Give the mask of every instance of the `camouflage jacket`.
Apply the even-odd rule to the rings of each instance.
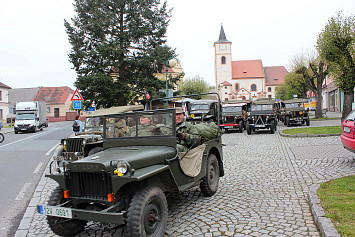
[[[198,130],[196,129],[194,125],[189,122],[184,122],[179,125],[177,125],[176,132],[185,133],[186,135],[184,139],[183,140],[177,139],[177,143],[187,147],[191,145],[191,139],[194,138],[198,138],[199,136]]]

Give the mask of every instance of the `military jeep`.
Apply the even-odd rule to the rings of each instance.
[[[221,122],[220,127],[226,131],[226,132],[232,129],[238,129],[239,132],[242,133],[244,128],[245,128],[245,121],[247,117],[247,112],[251,101],[229,101],[222,105],[222,118]]]
[[[300,123],[305,124],[308,126],[310,125],[309,110],[310,109],[305,108],[303,99],[294,99],[292,100],[288,100],[282,101],[282,120],[287,127],[289,127],[293,123]]]
[[[128,106],[123,106],[113,107],[106,109],[101,109],[93,112],[89,115],[85,119],[83,132],[78,133],[72,135],[67,138],[61,140],[62,149],[59,149],[59,153],[53,158],[58,161],[63,160],[74,161],[82,158],[96,153],[103,150],[103,116],[105,115],[138,110],[143,110],[145,106],[139,105],[130,105]]]
[[[217,123],[217,120],[219,120],[220,113],[221,109],[221,104],[216,100],[198,100],[190,102],[190,109],[186,120],[195,124],[195,123],[206,122],[213,122]]]
[[[246,125],[247,134],[250,135],[254,131],[261,129],[269,129],[271,134],[275,134],[274,133],[277,129],[277,121],[275,111],[275,102],[272,100],[258,100],[260,101],[256,101],[252,102],[251,106],[250,111],[248,114]]]
[[[224,175],[221,136],[219,130],[215,138],[200,144],[201,139],[196,139],[193,144],[186,153],[177,153],[176,125],[175,108],[149,111],[138,111],[104,116],[103,123],[103,151],[76,161],[70,162],[63,160],[57,168],[58,163],[53,161],[50,166],[50,173],[45,175],[60,184],[53,192],[47,205],[37,205],[37,211],[47,216],[48,225],[56,235],[76,235],[83,231],[88,221],[125,225],[124,231],[126,236],[164,236],[168,215],[166,195],[172,193],[181,192],[199,184],[202,193],[206,196],[211,196],[217,192],[220,177]],[[119,121],[126,124],[126,128],[117,133],[111,131],[112,125]],[[153,123],[145,125],[140,124],[140,117],[150,117]]]

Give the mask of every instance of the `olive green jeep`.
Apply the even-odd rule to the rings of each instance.
[[[70,236],[82,233],[88,221],[115,224],[119,226],[124,226],[124,233],[128,236],[163,236],[168,217],[167,194],[181,192],[199,184],[202,193],[206,196],[212,196],[217,192],[220,177],[224,175],[221,134],[219,130],[214,138],[201,143],[202,139],[196,139],[193,144],[186,153],[177,153],[177,146],[175,109],[161,109],[150,111],[137,111],[104,116],[103,123],[103,151],[76,161],[69,162],[64,160],[57,166],[58,162],[53,161],[50,166],[50,173],[45,176],[56,181],[59,185],[53,192],[47,205],[37,205],[37,211],[42,214],[47,215],[47,222],[52,231],[58,235]],[[126,125],[114,133],[112,129],[116,123]],[[141,124],[143,117],[150,117],[151,124]]]
[[[271,134],[274,134],[277,129],[277,124],[276,109],[275,101],[271,100],[260,100],[256,101],[253,101],[251,105],[250,111],[248,112],[248,116],[247,120],[246,125],[247,134],[250,135],[257,130],[262,129],[269,129]]]
[[[282,120],[287,127],[294,123],[300,123],[305,124],[308,126],[310,125],[309,110],[310,109],[305,108],[303,99],[294,99],[292,100],[288,100],[282,101],[282,110],[281,114],[282,116]]]
[[[62,160],[73,161],[80,159],[89,155],[91,155],[103,150],[103,116],[106,115],[138,110],[143,110],[145,106],[139,105],[131,105],[127,106],[123,106],[113,107],[107,109],[103,109],[97,110],[93,112],[89,115],[85,119],[83,132],[78,133],[61,140],[60,147],[61,145],[61,149],[58,149],[58,153],[54,157],[55,160],[60,161]]]

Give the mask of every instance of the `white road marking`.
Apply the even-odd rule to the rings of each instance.
[[[33,173],[34,174],[38,173],[40,169],[43,164],[43,162],[40,162],[36,168]]]
[[[31,184],[32,183],[26,183],[21,190],[15,199],[15,200],[19,201],[22,200],[22,199],[27,191],[29,187]]]
[[[29,139],[35,137],[48,134],[50,132],[61,129],[62,128],[55,128],[49,131],[44,132],[44,133],[42,132],[35,135],[24,138],[10,143],[6,144],[0,146],[0,148],[3,147],[14,144],[15,143]]]
[[[59,143],[55,145],[46,153],[46,157],[47,156],[59,145]]]

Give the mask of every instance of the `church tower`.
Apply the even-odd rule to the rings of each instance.
[[[219,85],[225,81],[230,82],[232,78],[232,62],[231,45],[232,43],[226,39],[225,33],[223,27],[223,25],[221,25],[219,40],[214,43],[215,53],[215,70],[216,92],[220,94],[222,102],[227,97],[229,96],[224,94],[229,91],[224,89],[224,87]]]

